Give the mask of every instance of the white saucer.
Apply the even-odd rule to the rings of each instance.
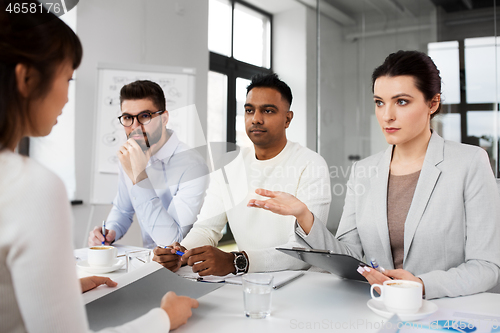
[[[436,304],[426,300],[422,300],[422,306],[417,313],[409,314],[398,314],[399,318],[403,321],[414,321],[419,320],[428,316],[432,314],[438,310],[438,306]],[[368,307],[377,314],[383,317],[389,319],[395,314],[389,311],[388,311],[382,301],[378,301],[371,298],[367,303]]]
[[[124,260],[120,259],[115,259],[115,263],[111,266],[100,267],[98,266],[90,266],[87,260],[82,260],[77,262],[76,265],[80,268],[90,273],[96,274],[100,274],[107,273],[115,271],[119,269],[125,264]]]

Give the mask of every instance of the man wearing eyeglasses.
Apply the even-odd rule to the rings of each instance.
[[[113,206],[106,221],[105,238],[102,234],[100,226],[94,228],[89,235],[89,246],[99,245],[103,243],[110,244],[119,239],[127,232],[136,213],[141,229],[144,247],[152,248],[158,245],[181,241],[191,228],[201,207],[208,183],[208,169],[202,157],[196,152],[180,141],[173,131],[166,128],[169,116],[163,91],[159,85],[151,81],[143,80],[124,85],[120,92],[120,102],[122,114],[118,118],[125,131],[128,139],[119,149],[117,153],[119,161],[119,179],[118,192],[113,202]]]

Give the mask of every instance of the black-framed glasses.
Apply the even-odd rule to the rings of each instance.
[[[155,112],[146,111],[140,112],[140,113],[136,115],[132,115],[125,113],[118,117],[119,120],[121,124],[125,127],[129,127],[133,125],[135,117],[140,124],[145,125],[146,125],[152,121],[153,115],[157,114],[161,114],[166,111],[164,110],[160,110]]]

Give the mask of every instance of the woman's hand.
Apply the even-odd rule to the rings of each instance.
[[[81,285],[82,293],[84,293],[95,288],[100,285],[105,284],[110,287],[116,287],[117,283],[111,280],[110,278],[98,276],[91,276],[89,277],[81,278],[80,281]]]
[[[382,273],[373,268],[366,266],[367,267],[358,266],[358,272],[364,276],[370,284],[383,284],[387,280],[391,278],[398,280],[405,280],[414,281],[422,284],[423,295],[425,295],[425,287],[422,280],[411,273],[407,271],[402,269],[386,270]],[[380,293],[379,287],[374,289],[379,293]]]
[[[304,203],[292,195],[284,192],[276,191],[271,191],[263,189],[257,189],[255,192],[259,195],[270,198],[266,200],[251,199],[246,206],[265,209],[280,215],[290,215],[295,217],[302,228],[307,235],[309,233],[314,221],[314,217],[313,215]]]
[[[196,308],[200,305],[197,300],[184,296],[177,296],[172,290],[164,295],[161,301],[161,308],[166,312],[169,317],[170,321],[170,330],[173,330],[186,323],[188,318],[192,316],[192,308]]]

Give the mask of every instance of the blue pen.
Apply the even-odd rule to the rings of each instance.
[[[372,258],[371,260],[371,264],[373,268],[382,273],[386,272],[385,271],[385,269],[383,267],[379,266],[375,258]]]
[[[105,245],[106,230],[105,227],[105,220],[103,220],[102,225],[102,234],[104,238],[104,241],[102,241],[102,245]]]
[[[180,256],[184,255],[184,252],[183,252],[176,250],[176,254]],[[163,248],[165,249],[169,247],[167,246],[158,246]]]

